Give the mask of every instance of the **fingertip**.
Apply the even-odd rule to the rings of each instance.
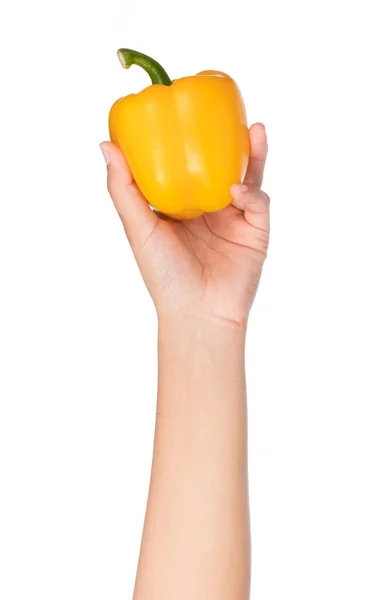
[[[252,154],[261,156],[267,154],[268,145],[266,128],[263,123],[258,122],[253,124],[250,128],[250,139]]]
[[[266,127],[264,123],[260,122],[256,122],[250,126],[250,132],[256,133],[254,132],[256,132],[260,134],[261,135],[266,135]]]
[[[100,148],[104,159],[107,166],[109,166],[111,161],[110,154],[108,146],[108,142],[103,142],[100,144]]]
[[[249,189],[247,185],[243,184],[232,184],[230,190],[233,197],[236,197],[243,193],[246,193],[248,190]]]
[[[126,162],[120,149],[117,145],[110,141],[105,141],[100,144],[100,147],[103,154],[108,154],[110,159],[110,163],[118,163],[116,162],[122,160]]]
[[[133,183],[134,179],[126,159],[121,150],[116,144],[110,141],[105,141],[100,144],[101,150],[106,162],[108,170],[108,179],[112,177],[114,172],[114,179],[118,178],[122,182],[130,186]]]

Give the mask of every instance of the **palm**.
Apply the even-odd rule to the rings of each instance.
[[[208,213],[196,219],[178,222],[166,220],[160,218],[142,247],[138,260],[146,278],[146,272],[151,269],[148,286],[160,310],[195,310],[198,305],[208,313],[232,321],[240,321],[240,314],[246,314],[253,300],[267,249],[269,231],[266,213],[261,213],[261,227],[253,226],[247,222],[243,212],[232,205],[222,211],[215,213]]]

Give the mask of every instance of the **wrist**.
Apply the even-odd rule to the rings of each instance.
[[[208,312],[194,311],[178,311],[174,312],[162,311],[157,310],[158,326],[163,328],[170,327],[174,328],[178,327],[184,329],[188,332],[195,331],[219,331],[238,332],[245,335],[247,327],[247,318],[238,320],[231,319],[224,317],[215,315]]]
[[[234,340],[238,345],[245,342],[246,334],[246,324],[242,324],[232,321],[210,315],[184,314],[158,314],[158,324],[159,338],[166,339],[180,337],[189,340],[193,343],[210,344],[215,344],[227,340]]]

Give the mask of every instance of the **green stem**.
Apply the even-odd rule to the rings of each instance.
[[[127,69],[134,64],[143,68],[149,75],[153,84],[159,84],[168,86],[172,84],[172,82],[166,72],[160,64],[148,56],[134,50],[121,48],[117,53],[122,66]]]

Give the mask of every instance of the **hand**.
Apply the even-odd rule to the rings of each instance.
[[[255,296],[262,268],[267,252],[269,237],[269,197],[260,189],[267,151],[267,141],[264,126],[255,123],[250,130],[251,156],[244,184],[234,185],[231,189],[233,204],[216,213],[207,213],[193,220],[175,221],[153,211],[139,190],[119,148],[111,142],[104,142],[101,147],[108,165],[108,188],[122,223],[147,287],[154,301],[159,318],[191,316],[221,320],[242,326],[246,325],[249,311]]]

